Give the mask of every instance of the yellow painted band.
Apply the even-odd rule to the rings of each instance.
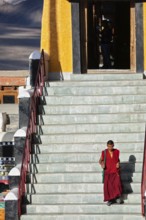
[[[50,58],[49,71],[50,72],[72,72],[72,35],[71,8],[71,4],[66,0],[44,0],[43,14],[42,19],[41,43],[41,49],[44,49],[48,54]]]

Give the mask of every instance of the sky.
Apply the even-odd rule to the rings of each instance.
[[[24,1],[27,1],[25,0],[0,0],[0,5],[9,4],[15,5],[20,3]]]
[[[42,11],[43,5],[43,0],[21,0],[21,4],[19,0],[0,0],[1,4],[0,5],[0,70],[27,70],[29,67],[29,57],[31,53],[35,50],[40,50],[40,46],[41,24]],[[4,5],[2,3],[5,1]]]

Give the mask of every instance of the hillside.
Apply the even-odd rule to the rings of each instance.
[[[43,0],[25,0],[27,1],[19,0],[0,0],[0,70],[17,70],[21,69],[26,70],[28,69],[28,57],[32,51],[40,48],[40,43],[41,21],[43,4]],[[8,4],[8,2],[11,3],[12,4]]]

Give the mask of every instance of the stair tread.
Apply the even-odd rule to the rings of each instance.
[[[106,132],[99,133],[95,132],[96,133],[92,132],[94,133],[89,133],[87,132],[86,134],[82,133],[59,133],[55,134],[57,133],[47,134],[41,134],[38,136],[53,136],[53,135],[57,136],[61,135],[61,136],[65,135],[63,136],[75,135],[79,135],[77,136],[84,135],[92,135],[97,134],[95,135],[108,134],[112,134],[114,133],[112,132],[107,133],[109,132],[106,133]],[[113,134],[129,134],[130,132],[116,132]],[[138,132],[131,132],[133,134],[143,134],[145,133],[140,131]]]
[[[145,98],[146,94],[145,93],[141,94],[137,93],[138,94],[122,94],[124,93],[118,94],[97,94],[91,95],[93,94],[89,95],[88,94],[80,95],[76,94],[76,95],[71,94],[67,94],[61,93],[63,94],[58,94],[48,95],[50,96],[46,95],[41,96],[43,97],[47,97],[45,98],[51,97],[51,99],[55,97],[57,98],[57,97],[61,98],[59,97],[63,97],[63,98],[67,96],[67,97],[71,97],[75,98],[77,95],[77,99],[79,97],[90,97],[92,98],[97,97],[95,98],[102,97],[110,97],[108,96],[113,97],[119,97],[119,96],[123,97],[127,96],[125,97],[129,96],[130,97],[139,97],[144,96]]]
[[[68,214],[53,214],[49,215],[49,214],[44,215],[46,214],[33,215],[29,214],[28,216],[26,215],[22,216],[21,219],[22,220],[34,220],[35,217],[35,220],[75,220],[73,219],[80,220],[97,220],[97,217],[100,220],[109,220],[109,219],[111,216],[113,220],[131,220],[132,217],[132,220],[144,220],[144,216],[143,218],[142,215],[134,214],[129,215],[129,214],[124,215],[119,213],[120,214],[115,215],[109,214],[102,215],[104,214],[97,215],[99,214],[94,215],[90,214],[78,214],[74,215]]]
[[[127,115],[127,112],[122,112],[118,113],[96,113],[90,114],[92,113],[87,113],[83,114],[85,113],[81,114],[83,113],[78,113],[77,115],[92,115],[90,116],[95,115]],[[145,115],[146,113],[146,112],[139,112],[141,113],[137,112],[128,112],[129,115],[140,115],[138,114],[143,115]],[[44,114],[46,115],[42,115],[42,117],[47,116],[51,116],[49,115],[54,116],[52,115],[56,116],[56,114]],[[61,114],[63,115],[67,116],[65,115],[71,115],[66,113],[65,113]],[[73,117],[75,115],[76,116],[76,114],[71,114]],[[135,122],[138,123],[142,123],[140,122]],[[60,115],[57,116],[60,117]]]
[[[80,182],[72,182],[74,183],[68,182],[58,182],[60,183],[54,182],[41,182],[37,181],[37,183],[32,183],[35,184],[42,184],[46,185],[44,184],[51,185],[55,185],[53,184],[58,185],[59,183],[59,185],[63,184],[61,185],[72,184],[77,184],[75,185],[80,184],[94,184],[98,185],[102,184],[100,185],[104,184],[100,182],[86,182],[88,181]],[[141,184],[141,180],[137,181],[135,181],[129,184]],[[128,182],[124,182],[125,185],[127,183],[128,185]]]
[[[69,197],[71,195],[75,195],[73,196],[80,195],[88,195],[86,196],[91,195],[98,196],[93,192],[85,193],[87,192],[83,193],[82,192],[76,193],[72,193],[70,192],[66,194],[65,192],[61,193],[60,192],[58,193],[50,193],[52,194],[48,193],[44,192],[45,193],[40,193],[34,194],[28,193],[28,195],[36,196],[40,195],[47,196],[58,196],[63,194],[64,196]],[[128,196],[141,195],[141,193],[138,193],[135,192],[128,194]],[[101,196],[102,195],[103,197],[103,193],[101,192],[97,193]],[[126,195],[127,197],[127,193],[122,194],[123,196]],[[104,184],[102,183],[101,183],[102,185]]]
[[[130,215],[130,216],[133,216],[134,215],[135,216],[136,215],[136,216],[141,216],[141,214],[138,214],[138,213],[133,213],[134,214],[126,213],[126,215]],[[40,215],[46,215],[47,217],[48,215],[56,215],[56,214],[45,214],[45,213],[40,213]],[[88,214],[79,214],[79,213],[77,213],[78,215],[84,215],[87,216]],[[100,215],[109,215],[109,213],[100,214]],[[63,213],[63,215],[72,215],[67,213]],[[35,216],[36,214],[33,214],[33,213],[30,214],[29,215]],[[123,215],[123,213],[118,213],[118,215]],[[96,216],[99,216],[99,214],[96,214]],[[28,214],[24,214],[24,215],[28,215]],[[37,216],[40,216],[37,214]],[[60,215],[60,214],[57,214],[57,215]],[[112,213],[110,213],[112,215]],[[62,215],[62,214],[61,215]],[[90,214],[89,214],[90,215]]]
[[[72,174],[80,174],[81,175],[86,173],[91,174],[101,174],[102,168],[101,171],[97,171],[87,172],[83,171],[85,172],[81,171],[83,172],[64,172],[66,173],[62,172],[59,172],[59,174],[65,174],[63,175]],[[49,172],[45,173],[47,172],[39,172],[41,173],[36,173],[33,175],[48,175],[46,174],[53,175],[58,174],[58,172],[52,172],[54,173]],[[140,172],[136,172],[132,173],[133,175],[140,174],[142,173]],[[125,174],[130,173],[132,172],[125,171],[124,173],[122,170],[122,174]]]
[[[45,127],[49,127],[47,126],[53,127],[57,127],[55,126],[60,127],[67,126],[65,127],[72,126],[83,126],[81,125],[85,126],[89,126],[91,125],[95,126],[99,126],[104,125],[104,126],[111,125],[110,123],[103,123],[99,122],[98,124],[94,122],[95,123],[91,123],[91,124],[87,122],[88,123],[84,123],[80,122],[79,124],[74,124],[70,122],[67,124],[47,124],[49,125],[45,124],[41,125],[38,124],[37,126],[42,128]],[[112,123],[115,125],[116,124],[120,126],[123,125],[129,125],[129,126],[134,124],[135,125],[145,125],[145,122],[119,122],[119,123],[117,122]]]
[[[95,86],[102,87],[102,86],[106,87],[113,86],[118,86],[118,85],[122,87],[122,86],[124,87],[128,85],[129,86],[145,86],[146,83],[145,80],[129,80],[131,81],[125,80],[115,80],[117,81],[113,80],[105,81],[97,80],[99,81],[95,80],[97,81],[69,81],[59,82],[61,81],[55,82],[49,82],[49,84],[48,86],[46,82],[46,87],[51,87],[51,88],[55,87],[53,88],[60,86],[60,87],[64,87],[68,86],[72,88],[80,86],[81,87],[92,86],[90,87]]]
[[[33,153],[30,155],[34,156],[32,155],[37,156],[38,154],[38,157],[42,155],[47,155],[45,154],[51,155],[55,155],[60,154],[58,155],[66,156],[75,155],[75,156],[77,155],[82,156],[87,154],[94,155],[95,155],[95,152],[90,151],[92,152],[87,151],[89,152],[83,152],[85,151],[81,152],[58,152],[52,151],[54,152],[44,153]],[[135,151],[131,153],[135,154],[143,154],[143,152],[141,151]],[[104,150],[107,148],[102,149],[104,148],[101,148],[101,151],[98,151],[97,149],[96,154],[98,155]],[[124,154],[128,154],[129,156],[130,152],[128,151],[122,151],[121,155],[122,153],[122,155]],[[127,161],[128,163],[128,160],[123,161],[125,162]]]
[[[138,93],[134,92],[136,93],[133,92],[131,95],[131,93],[129,94],[128,92],[123,94],[122,93],[118,93],[118,95],[116,91],[114,94],[114,92],[110,94],[111,93],[107,94],[106,93],[104,94],[97,93],[93,94],[83,94],[83,95],[79,93],[77,94],[72,93],[64,94],[66,93],[62,93],[58,94],[60,93],[50,94],[48,91],[48,95],[45,95],[46,99],[48,96],[49,98],[56,97],[65,97],[63,98],[68,97],[79,97],[77,96],[81,97],[82,96],[83,98],[90,97],[98,97],[96,96],[100,97],[109,96],[107,97],[111,97],[115,98],[113,97],[124,96],[129,96],[130,94],[130,97],[135,96],[140,96],[140,93],[136,92]],[[146,94],[146,93],[141,93],[142,96],[145,96]]]
[[[29,206],[70,206],[70,204],[55,204],[57,205],[46,203],[47,204],[42,204],[32,203],[34,204],[29,204]],[[114,206],[120,206],[118,207],[127,206],[135,206],[140,205],[141,207],[141,204],[140,203],[136,203],[132,204],[126,203],[128,204],[114,204]],[[99,204],[95,203],[91,203],[88,205],[87,203],[86,206],[89,205],[87,206],[92,206],[96,205],[97,207],[100,206],[105,206],[106,208],[105,204],[106,206],[106,203],[97,203]],[[80,204],[80,203],[72,203],[72,205],[76,205],[85,206]]]
[[[126,88],[134,88],[145,87],[146,85],[146,81],[142,81],[145,83],[142,85],[137,85],[139,84],[135,85],[127,85]],[[45,87],[48,89],[62,89],[62,86],[58,86],[60,85],[56,86],[52,86],[54,87],[48,86]],[[88,85],[89,90],[90,89],[93,88],[98,89],[99,88],[100,90],[100,87],[95,86],[97,85],[90,86],[92,85]],[[65,88],[71,89],[69,88],[73,89],[72,88],[74,89],[75,88],[70,85],[64,85],[63,88],[64,88],[67,89]],[[113,85],[112,88],[123,88],[123,86],[121,85]],[[107,87],[111,88],[110,84],[109,86],[106,86],[102,85],[102,88],[107,88]],[[79,88],[85,88],[79,85],[76,86],[77,90]],[[102,81],[96,81],[99,82],[104,82]],[[84,82],[83,80],[82,82]]]

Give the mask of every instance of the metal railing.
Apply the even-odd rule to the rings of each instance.
[[[145,134],[144,147],[143,162],[142,176],[141,189],[141,199],[142,211],[142,215],[145,216],[145,202],[146,194],[145,196],[146,190],[146,132],[145,130]]]
[[[26,178],[28,173],[29,167],[30,158],[32,143],[32,137],[36,132],[37,118],[37,114],[39,101],[39,97],[42,95],[43,91],[44,84],[45,68],[45,64],[44,51],[42,50],[37,74],[36,79],[35,86],[33,94],[31,98],[30,105],[30,116],[27,130],[26,134],[26,138],[23,156],[22,163],[20,178],[19,188],[18,195],[18,215],[21,216],[21,213],[22,199],[25,195],[26,192],[25,189]]]

